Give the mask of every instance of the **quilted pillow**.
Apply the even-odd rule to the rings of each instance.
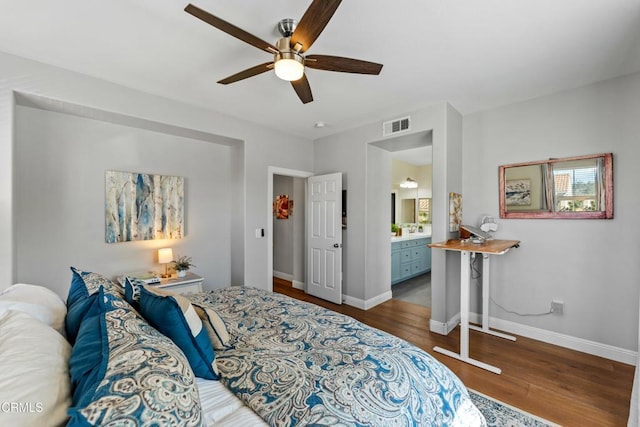
[[[217,312],[213,309],[209,307],[193,304],[195,310],[201,320],[213,346],[214,350],[223,350],[229,347],[230,337],[224,322]]]
[[[73,347],[70,365],[72,383],[75,387],[72,406],[69,410],[70,420],[67,426],[117,425],[130,426],[155,425],[198,426],[202,424],[201,406],[194,375],[184,355],[172,341],[153,328],[123,300],[111,294],[99,292],[97,300],[99,304],[89,310],[78,335],[77,344]]]
[[[212,345],[206,330],[191,303],[183,296],[167,292],[152,286],[142,286],[140,290],[140,312],[153,326],[176,343],[185,354],[196,376],[207,379],[220,379],[215,364],[215,357]]]

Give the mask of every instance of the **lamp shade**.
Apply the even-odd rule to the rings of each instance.
[[[169,263],[173,261],[173,257],[172,248],[162,248],[158,250],[158,263],[161,264],[165,264]]]

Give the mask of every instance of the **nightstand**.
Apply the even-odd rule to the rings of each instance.
[[[177,293],[184,294],[202,292],[202,286],[204,278],[188,271],[185,277],[180,277],[172,276],[171,278],[161,279],[160,283],[154,286]]]

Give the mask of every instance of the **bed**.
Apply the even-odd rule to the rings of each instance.
[[[42,410],[56,415],[45,415],[49,425],[170,425],[199,426],[306,425],[383,426],[396,425],[485,426],[485,420],[471,401],[464,385],[449,369],[422,350],[401,339],[365,325],[352,318],[282,295],[245,287],[231,287],[185,296],[170,294],[132,280],[127,280],[124,289],[99,274],[72,269],[73,279],[65,306],[64,329],[49,322],[46,328],[55,329],[70,343],[56,358],[66,360],[53,382],[57,384],[66,377],[69,386],[58,393],[60,399]],[[40,425],[34,413],[21,413],[22,425]],[[0,294],[0,334],[2,314],[17,308],[3,308]],[[0,410],[0,424],[5,425],[4,413]]]

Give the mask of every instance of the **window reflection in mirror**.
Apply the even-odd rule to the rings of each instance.
[[[420,198],[418,206],[418,223],[422,225],[431,223],[431,198]]]
[[[552,165],[554,211],[561,212],[601,211],[604,205],[603,176],[603,162],[601,158],[572,161],[559,162]]]
[[[505,218],[613,218],[613,189],[612,154],[606,154],[557,159],[500,166],[500,217]]]

